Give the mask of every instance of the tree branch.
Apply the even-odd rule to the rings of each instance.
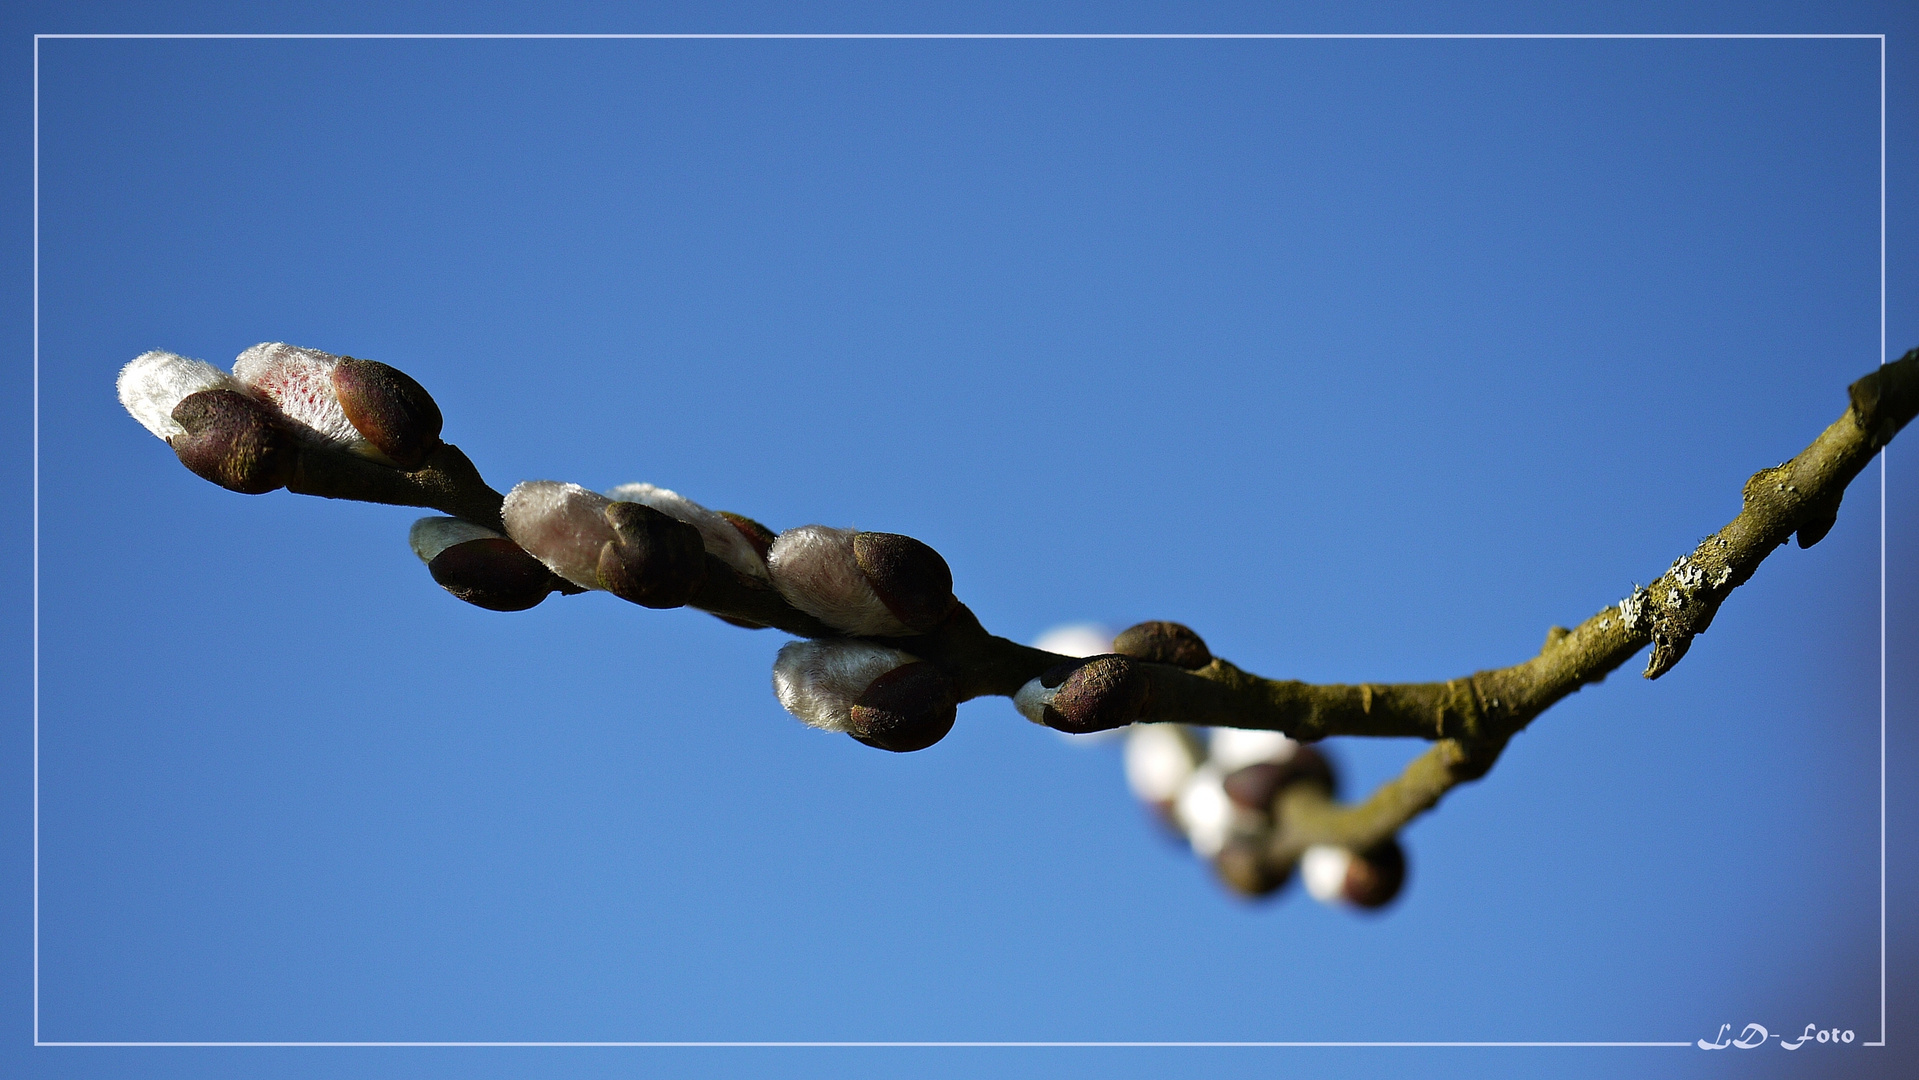
[[[1586,684],[1599,681],[1646,645],[1655,645],[1645,675],[1655,679],[1675,665],[1731,592],[1746,581],[1770,552],[1797,533],[1802,547],[1816,543],[1831,527],[1846,486],[1919,409],[1919,348],[1852,384],[1848,410],[1792,461],[1756,473],[1745,485],[1742,513],[1650,584],[1568,631],[1554,627],[1539,655],[1520,664],[1437,683],[1328,685],[1261,678],[1216,657],[1190,671],[1143,654],[1129,677],[1144,682],[1143,706],[1128,722],[1174,722],[1197,726],[1271,729],[1308,742],[1336,735],[1454,740],[1461,748],[1450,774],[1484,760],[1549,706]],[[326,497],[430,508],[498,529],[502,499],[456,447],[443,443],[419,470],[400,471],[347,452],[305,446],[289,490]],[[872,639],[942,666],[956,679],[963,700],[986,695],[1013,696],[1029,681],[1074,660],[990,635],[962,604],[928,635]],[[688,605],[734,621],[816,639],[846,636],[788,603],[778,592],[708,556],[706,578]]]
[[[1852,384],[1848,410],[1793,460],[1758,472],[1745,484],[1741,513],[1652,582],[1570,630],[1553,627],[1538,655],[1517,665],[1436,683],[1327,685],[1261,678],[1211,655],[1197,635],[1173,624],[1144,624],[1121,636],[1112,655],[1081,659],[1060,656],[991,635],[950,592],[950,574],[936,553],[905,537],[820,530],[819,544],[842,544],[849,560],[863,543],[877,563],[843,570],[868,579],[879,635],[860,638],[828,623],[828,608],[798,609],[767,572],[772,534],[754,522],[684,504],[722,535],[718,547],[684,517],[554,484],[607,507],[608,527],[576,519],[566,528],[615,529],[604,553],[626,588],[573,566],[562,581],[504,539],[490,538],[477,566],[505,551],[533,590],[494,602],[448,583],[461,598],[509,611],[540,602],[548,592],[603,587],[650,606],[690,605],[748,628],[775,627],[798,637],[872,643],[859,655],[897,666],[900,653],[924,662],[870,702],[856,686],[848,691],[875,716],[943,713],[949,727],[955,702],[988,695],[1011,696],[1028,718],[1074,733],[1145,723],[1273,730],[1305,743],[1335,735],[1423,738],[1436,745],[1362,802],[1342,806],[1331,796],[1329,776],[1309,770],[1273,790],[1254,877],[1280,882],[1309,847],[1328,844],[1359,853],[1378,848],[1457,785],[1484,775],[1513,736],[1552,705],[1652,645],[1644,676],[1657,679],[1680,661],[1726,600],[1773,550],[1795,535],[1806,548],[1830,531],[1847,485],[1919,410],[1919,348]],[[382,453],[370,457],[359,444],[320,439],[253,389],[200,362],[154,352],[133,362],[122,376],[122,401],[196,472],[233,490],[256,494],[282,484],[298,493],[434,509],[497,532],[505,531],[502,497],[455,446],[439,442],[439,412],[417,383],[381,365],[276,345],[256,348],[291,358],[293,377],[327,379],[352,422]],[[659,555],[649,571],[649,540],[627,530],[658,527],[659,544],[690,544],[694,558],[683,565]],[[940,738],[869,737],[839,726],[872,745],[915,750]],[[647,574],[679,574],[678,588],[652,593],[636,583]],[[157,409],[160,392],[190,385],[206,388]],[[162,367],[173,381],[138,381]],[[738,529],[752,550],[740,558]]]
[[[1554,627],[1539,655],[1523,663],[1440,684],[1370,687],[1314,686],[1257,679],[1219,661],[1193,674],[1234,687],[1260,703],[1267,726],[1307,740],[1329,734],[1418,734],[1439,741],[1364,801],[1341,807],[1322,786],[1301,783],[1279,793],[1266,855],[1274,872],[1291,866],[1309,846],[1322,843],[1362,851],[1389,839],[1411,819],[1432,808],[1453,786],[1485,775],[1510,738],[1553,704],[1589,683],[1598,682],[1649,643],[1654,647],[1643,676],[1654,680],[1672,669],[1733,590],[1748,581],[1763,559],[1796,534],[1802,548],[1818,542],[1830,530],[1846,486],[1919,410],[1919,348],[1851,385],[1849,409],[1793,460],[1755,474],[1744,487],[1742,512],[1648,586],[1598,613],[1570,632]]]
[[[410,471],[395,469],[350,452],[310,445],[300,447],[293,475],[285,486],[291,492],[329,498],[432,509],[496,530],[502,529],[501,515],[502,495],[488,486],[468,457],[453,444],[441,443],[420,468]]]

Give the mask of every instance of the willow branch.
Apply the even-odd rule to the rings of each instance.
[[[1284,868],[1314,843],[1361,850],[1383,842],[1458,784],[1484,775],[1512,737],[1558,700],[1603,677],[1650,644],[1646,678],[1658,678],[1680,661],[1726,600],[1773,550],[1794,536],[1810,547],[1830,531],[1847,485],[1919,410],[1919,348],[1851,385],[1848,410],[1793,460],[1757,473],[1745,484],[1741,513],[1654,580],[1570,630],[1554,627],[1538,655],[1518,665],[1432,683],[1327,685],[1261,678],[1212,655],[1191,631],[1122,635],[1115,654],[1078,661],[995,637],[950,593],[950,574],[937,554],[908,538],[862,533],[880,543],[909,622],[887,622],[872,643],[928,662],[940,675],[917,685],[935,710],[986,695],[1012,696],[1026,716],[1068,731],[1093,731],[1141,722],[1274,730],[1306,743],[1334,735],[1424,738],[1436,745],[1362,802],[1342,807],[1321,784],[1301,783],[1278,790],[1267,859]],[[434,509],[496,532],[503,530],[503,500],[459,449],[439,441],[440,412],[417,382],[384,365],[268,343],[241,356],[250,387],[202,363],[159,352],[140,357],[122,373],[122,402],[197,473],[233,490],[256,494],[283,485],[297,493]],[[774,627],[803,638],[846,639],[858,636],[798,607],[762,573],[771,532],[745,519],[732,519],[743,535],[760,536],[759,563],[728,562],[686,525],[634,504],[615,502],[609,512],[630,530],[671,526],[651,541],[629,531],[603,553],[627,587],[615,594],[649,606],[690,605],[745,627]],[[275,380],[327,379],[318,398],[337,401],[339,423],[276,411]],[[640,559],[654,542],[692,547],[678,587],[655,593],[639,585]],[[576,593],[593,584],[563,581],[500,538],[533,587],[500,610],[538,603],[549,591]],[[331,431],[349,422],[376,453],[355,442],[289,436],[289,428],[316,422]],[[903,682],[873,709],[902,708]],[[660,553],[659,573],[680,574],[680,564]],[[487,598],[447,588],[485,607]]]
[[[442,442],[416,470],[404,471],[377,463],[361,455],[317,446],[302,446],[286,489],[295,493],[329,498],[431,509],[496,530],[501,529],[502,495],[487,485],[478,470],[457,446]]]
[[[1733,590],[1745,583],[1768,555],[1796,535],[1801,548],[1817,543],[1831,529],[1846,486],[1919,410],[1919,348],[1851,385],[1848,410],[1793,460],[1758,472],[1744,486],[1742,512],[1653,582],[1569,631],[1554,627],[1539,655],[1523,663],[1443,683],[1375,687],[1320,686],[1258,679],[1218,661],[1193,674],[1204,680],[1230,686],[1257,704],[1262,724],[1307,739],[1326,734],[1417,734],[1438,739],[1434,746],[1362,802],[1343,807],[1318,785],[1299,785],[1280,792],[1267,857],[1277,866],[1289,866],[1311,844],[1330,844],[1360,851],[1385,841],[1416,816],[1434,807],[1452,787],[1485,774],[1510,738],[1550,706],[1587,684],[1599,681],[1649,644],[1654,646],[1643,676],[1653,680],[1672,670]],[[1224,714],[1181,720],[1201,724],[1227,719]]]
[[[1137,675],[1147,686],[1136,721],[1277,730],[1304,742],[1332,736],[1416,737],[1456,743],[1461,748],[1447,756],[1446,775],[1476,775],[1487,756],[1559,699],[1605,676],[1649,644],[1654,646],[1645,674],[1656,679],[1677,663],[1733,590],[1746,582],[1769,553],[1796,534],[1802,547],[1816,543],[1831,528],[1846,486],[1919,409],[1919,349],[1852,384],[1846,412],[1792,461],[1756,473],[1746,485],[1741,513],[1651,583],[1568,631],[1554,627],[1539,655],[1520,664],[1441,682],[1339,685],[1261,678],[1216,657],[1194,671],[1163,663],[1139,663]],[[420,469],[402,472],[349,453],[305,449],[289,489],[301,493],[434,509],[498,529],[501,499],[457,447],[443,443]],[[1014,696],[1022,685],[1071,659],[990,635],[962,604],[942,625],[926,635],[883,639],[885,644],[946,667],[967,699],[987,695]],[[688,605],[736,622],[816,638],[845,636],[789,604],[778,592],[708,556],[706,580]]]

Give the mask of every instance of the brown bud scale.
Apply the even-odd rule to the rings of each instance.
[[[1261,812],[1270,812],[1273,797],[1277,794],[1284,771],[1283,767],[1277,763],[1265,762],[1242,767],[1223,778],[1223,787],[1228,797],[1238,806]]]
[[[1284,762],[1262,762],[1239,769],[1223,778],[1223,786],[1229,798],[1242,807],[1265,813],[1272,813],[1279,793],[1298,783],[1312,783],[1321,787],[1330,795],[1336,794],[1336,779],[1330,764],[1323,754],[1309,746],[1298,746],[1291,758]]]
[[[950,567],[934,549],[918,540],[898,534],[862,532],[854,535],[853,546],[855,560],[881,601],[901,622],[914,631],[924,633],[935,629],[957,605]]]
[[[510,540],[503,538],[479,538],[446,547],[427,566],[435,581],[460,600],[493,611],[520,611],[536,606],[554,591],[578,591],[556,576],[542,563]]]
[[[1280,890],[1291,878],[1292,866],[1275,866],[1257,841],[1244,837],[1235,837],[1214,857],[1213,866],[1220,879],[1235,893],[1250,899],[1267,897]]]
[[[262,494],[285,486],[293,477],[298,461],[298,441],[279,423],[270,407],[241,393],[225,389],[211,389],[190,394],[173,407],[171,417],[186,430],[169,441],[181,463],[196,474],[224,488],[244,494]]]
[[[1140,659],[1169,664],[1190,670],[1206,667],[1213,659],[1209,649],[1199,635],[1184,625],[1165,621],[1147,621],[1124,630],[1114,641],[1112,651]]]
[[[1150,703],[1151,687],[1147,675],[1136,661],[1124,656],[1109,654],[1082,660],[1057,684],[1058,690],[1044,713],[1047,725],[1068,733],[1081,734],[1122,727],[1141,719]],[[1046,679],[1060,670],[1057,666],[1041,676],[1042,686],[1046,686]]]
[[[404,470],[418,469],[439,445],[443,419],[436,402],[420,384],[405,373],[381,362],[342,356],[332,371],[333,388],[347,419],[373,446]]]
[[[1361,908],[1376,909],[1389,903],[1398,895],[1405,881],[1407,868],[1403,850],[1395,838],[1390,838],[1379,845],[1364,852],[1355,853],[1348,866],[1343,891],[1348,900]]]
[[[705,545],[696,527],[640,503],[613,502],[602,512],[617,536],[602,546],[596,571],[602,586],[615,595],[642,606],[661,609],[685,606],[706,579]]]
[[[852,726],[848,734],[864,744],[895,752],[909,752],[924,749],[942,740],[956,721],[957,692],[949,676],[934,664],[923,661],[902,665],[874,679],[850,710]]]

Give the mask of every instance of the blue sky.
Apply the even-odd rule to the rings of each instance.
[[[714,12],[415,8],[377,23],[316,5],[272,17],[213,8],[11,18],[14,122],[13,488],[27,505],[38,402],[39,618],[30,621],[31,519],[14,516],[5,1009],[10,1076],[1043,1074],[1898,1075],[1913,1062],[1912,676],[1918,491],[1906,439],[1857,482],[1824,543],[1777,552],[1669,677],[1647,684],[1632,665],[1545,714],[1488,776],[1406,831],[1412,882],[1389,913],[1357,918],[1290,893],[1257,907],[1232,899],[1130,799],[1114,746],[1073,747],[988,698],[929,752],[889,756],[800,726],[767,687],[777,636],[589,594],[502,616],[451,600],[405,550],[411,510],[219,491],[188,474],[113,401],[117,367],[153,347],[224,363],[271,339],[392,362],[434,391],[456,441],[492,481],[654,482],[782,528],[814,522],[911,533],[945,554],[961,596],[993,631],[1026,641],[1059,622],[1179,619],[1251,671],[1319,681],[1439,679],[1506,664],[1646,580],[1735,513],[1744,477],[1795,453],[1844,409],[1844,386],[1881,359],[1879,41],[42,41],[39,52],[38,397],[31,381],[30,33],[70,30],[1483,30],[1888,31],[1886,358],[1919,343],[1912,274],[1912,14],[1887,5],[1541,18],[1506,9],[1269,14],[1251,8]],[[52,1041],[915,1040],[1696,1040],[1727,1022],[1879,1032],[1881,528],[1888,672],[1890,1049],[1686,1050],[237,1050],[34,1048],[31,638],[38,631],[39,1038]],[[1389,777],[1419,746],[1339,740],[1330,747],[1353,791]]]

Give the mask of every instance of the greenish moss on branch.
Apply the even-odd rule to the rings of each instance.
[[[1362,802],[1341,807],[1322,790],[1306,786],[1283,793],[1267,855],[1274,868],[1288,867],[1312,844],[1332,844],[1358,850],[1383,840],[1432,807],[1455,785],[1484,776],[1511,737],[1562,698],[1604,677],[1649,644],[1654,646],[1644,676],[1655,680],[1677,664],[1732,591],[1749,579],[1764,559],[1796,534],[1807,547],[1827,534],[1847,484],[1919,411],[1919,348],[1851,385],[1849,409],[1791,461],[1756,473],[1745,486],[1740,514],[1649,585],[1568,631],[1554,626],[1540,654],[1518,665],[1443,683],[1356,687],[1311,685],[1258,679],[1219,661],[1193,674],[1231,687],[1249,701],[1242,726],[1271,727],[1306,740],[1333,734],[1362,735],[1395,734],[1437,738],[1436,744]],[[1155,716],[1199,724],[1219,722],[1211,713],[1201,717]]]

